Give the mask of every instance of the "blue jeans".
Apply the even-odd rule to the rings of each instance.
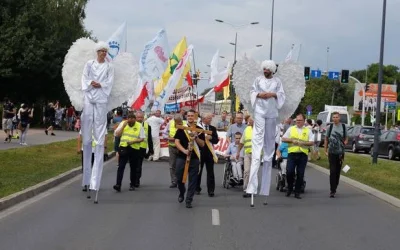
[[[300,193],[304,178],[305,168],[307,164],[308,159],[308,155],[307,155],[303,153],[290,153],[288,154],[287,165],[287,174],[288,190],[291,191],[293,190],[293,186],[295,179],[295,175],[297,174],[295,186],[295,193]]]

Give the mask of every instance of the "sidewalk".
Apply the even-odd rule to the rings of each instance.
[[[38,145],[47,144],[55,142],[64,141],[77,138],[78,134],[77,132],[71,131],[66,131],[56,130],[53,132],[57,135],[55,136],[51,136],[50,134],[46,136],[44,129],[38,129],[34,128],[36,129],[30,129],[28,132],[26,139],[26,143],[30,146]],[[28,147],[26,146],[21,146],[19,143],[19,139],[14,139],[9,143],[4,143],[5,135],[4,130],[3,133],[3,137],[0,137],[1,140],[0,145],[0,150],[15,148]]]

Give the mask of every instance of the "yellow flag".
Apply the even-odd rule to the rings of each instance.
[[[227,86],[223,87],[223,97],[225,101],[229,98],[230,94],[230,81],[229,79],[229,84]]]
[[[236,112],[238,112],[239,111],[240,101],[238,94],[237,96],[236,94],[235,107]]]
[[[169,79],[172,75],[179,62],[187,48],[186,37],[183,37],[181,41],[177,44],[173,52],[170,56],[169,59],[168,66],[164,72],[160,80],[159,79],[155,85],[154,93],[156,97],[157,96],[158,96],[164,88],[168,82]],[[190,69],[190,63],[188,63],[185,67],[184,71],[178,84],[176,88],[180,88],[182,84],[183,80],[183,78],[187,73]]]

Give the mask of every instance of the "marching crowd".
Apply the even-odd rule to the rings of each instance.
[[[243,186],[243,198],[251,198],[251,193],[247,192],[249,183],[252,159],[252,141],[254,122],[252,117],[239,112],[232,118],[233,123],[227,120],[227,112],[222,112],[220,122],[211,122],[215,114],[205,113],[198,117],[194,110],[182,111],[178,113],[166,114],[163,118],[158,110],[145,119],[142,111],[128,112],[126,116],[122,116],[122,110],[116,110],[113,119],[115,149],[118,159],[118,166],[116,182],[113,188],[118,192],[122,191],[122,181],[126,164],[130,163],[130,181],[129,190],[132,191],[140,187],[140,181],[142,174],[142,166],[144,159],[155,162],[160,161],[160,141],[165,138],[168,142],[170,178],[170,188],[179,188],[178,202],[186,201],[186,207],[191,208],[194,195],[202,192],[202,178],[204,167],[206,172],[206,189],[209,197],[215,197],[215,181],[214,166],[218,161],[218,157],[215,152],[213,146],[219,142],[217,131],[226,131],[226,135],[229,146],[223,157],[230,163],[232,170],[232,175],[229,180],[231,185]],[[278,168],[283,177],[282,187],[288,197],[294,192],[296,198],[301,199],[300,192],[303,187],[305,168],[309,159],[320,160],[319,149],[321,142],[321,121],[314,122],[302,114],[298,114],[294,121],[290,118],[277,125],[275,131],[275,143],[273,167]],[[331,132],[326,133],[333,140],[328,140],[325,146],[325,151],[329,157],[331,165],[331,189],[330,198],[335,196],[344,154],[344,143],[346,143],[346,132],[342,131],[338,113],[333,115],[334,124]],[[188,159],[188,185],[186,191],[184,174],[185,164]],[[190,141],[196,141],[194,145],[190,146]],[[84,186],[84,191],[88,190]]]

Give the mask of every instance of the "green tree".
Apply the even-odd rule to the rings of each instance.
[[[8,96],[14,99],[29,102],[35,102],[59,99],[66,103],[68,98],[65,92],[61,75],[62,63],[69,48],[74,41],[81,37],[90,35],[84,28],[83,21],[85,17],[85,6],[89,0],[5,0],[0,3],[0,49],[0,81],[3,86],[0,98]]]

